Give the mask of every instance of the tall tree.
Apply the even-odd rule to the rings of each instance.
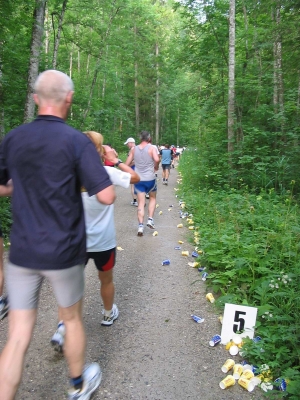
[[[234,146],[235,130],[234,132],[235,116],[235,0],[230,0],[229,7],[229,53],[228,84],[228,151],[230,158],[231,163],[231,154],[234,150]]]
[[[25,104],[24,113],[24,122],[27,122],[33,119],[34,115],[35,107],[32,95],[34,83],[37,77],[39,68],[40,55],[42,43],[44,29],[45,9],[47,0],[36,0],[33,21],[32,38],[31,43],[29,68],[28,73],[27,96]]]

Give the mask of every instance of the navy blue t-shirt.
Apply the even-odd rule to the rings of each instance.
[[[11,233],[10,261],[16,265],[34,269],[62,269],[71,267],[85,262],[86,242],[84,216],[81,195],[81,186],[85,187],[90,196],[104,189],[112,184],[93,143],[82,133],[69,126],[61,119],[57,117],[42,115],[29,124],[22,125],[11,131],[6,135],[0,147],[0,183],[5,184],[10,177],[13,181],[14,189],[12,203],[13,223]]]

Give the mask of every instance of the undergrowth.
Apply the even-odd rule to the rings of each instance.
[[[179,196],[186,203],[185,210],[192,214],[195,227],[193,240],[203,251],[201,263],[206,266],[209,273],[206,281],[215,294],[217,307],[222,310],[226,303],[240,304],[257,307],[258,313],[255,334],[263,338],[258,344],[246,339],[243,349],[248,361],[255,365],[267,364],[270,368],[274,379],[281,377],[288,381],[287,391],[282,394],[292,399],[298,399],[300,390],[300,298],[299,294],[300,252],[300,209],[293,197],[293,181],[289,190],[279,196],[273,189],[262,188],[258,194],[251,193],[246,186],[236,190],[227,185],[215,185],[216,189],[209,182],[209,171],[205,172],[196,152],[186,151],[180,160],[179,171],[182,178],[179,182]]]

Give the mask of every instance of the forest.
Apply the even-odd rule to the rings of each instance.
[[[297,399],[300,388],[300,366],[299,225],[300,109],[300,29],[300,0],[72,0],[0,0],[0,136],[22,123],[34,119],[36,111],[32,99],[33,84],[39,72],[49,68],[66,72],[74,80],[75,94],[68,123],[78,129],[100,131],[119,153],[125,153],[124,141],[130,136],[137,139],[139,130],[151,131],[155,145],[172,144],[187,148],[181,159],[179,169],[181,176],[178,195],[183,199],[194,220],[197,234],[192,240],[203,249],[202,259],[209,271],[208,284],[217,296],[217,306],[222,308],[226,302],[237,302],[258,307],[257,329],[263,344],[244,343],[247,356],[254,364],[268,364],[275,378],[285,379],[288,383],[285,393],[277,391],[276,395]],[[9,200],[1,199],[0,218],[7,240],[11,222]]]

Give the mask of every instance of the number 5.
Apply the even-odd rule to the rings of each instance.
[[[238,311],[235,312],[234,322],[237,322],[237,324],[233,324],[233,332],[235,333],[239,331],[240,332],[244,330],[245,324],[245,319],[240,317],[240,315],[246,315],[246,312]]]

